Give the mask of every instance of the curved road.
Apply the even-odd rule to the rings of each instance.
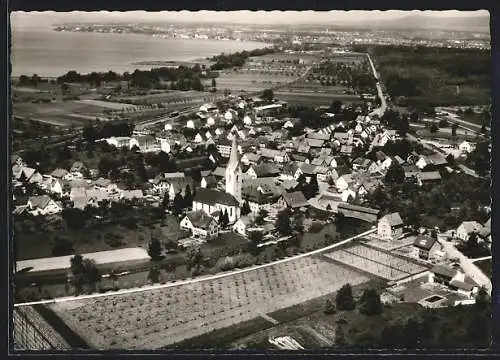
[[[39,304],[47,304],[64,302],[96,298],[112,296],[116,295],[143,292],[152,290],[172,287],[186,285],[204,281],[208,281],[251,271],[299,259],[305,257],[310,256],[334,249],[355,239],[363,237],[376,231],[376,228],[375,228],[323,248],[306,253],[300,254],[287,258],[265,264],[218,274],[206,276],[163,284],[149,285],[138,288],[125,289],[111,292],[67,297],[23,303],[14,304],[14,307],[29,306]]]

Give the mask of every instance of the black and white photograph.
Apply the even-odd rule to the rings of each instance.
[[[11,301],[10,352],[130,352],[188,350],[306,352],[409,349],[437,351],[492,348],[491,128],[492,106],[490,13],[486,10],[202,11],[41,11],[12,11],[10,15],[10,184],[9,195],[12,236],[10,240]]]

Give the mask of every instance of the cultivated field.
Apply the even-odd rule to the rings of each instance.
[[[210,94],[205,92],[191,91],[166,91],[157,93],[153,93],[144,95],[126,96],[122,96],[114,97],[113,100],[119,102],[131,104],[143,105],[148,104],[172,104],[177,102],[190,101],[201,101],[199,100],[208,101],[213,96]]]
[[[279,91],[275,91],[275,97],[292,105],[328,106],[331,105],[333,100],[339,100],[345,103],[349,103],[360,104],[364,102],[358,97],[360,96],[347,94],[324,92],[318,92],[296,89],[290,90],[280,89]]]
[[[368,277],[346,267],[311,257],[299,259],[225,277],[185,285],[168,287],[148,291],[54,304],[50,306],[65,322],[74,331],[85,339],[91,347],[101,349],[156,349],[168,346],[184,340],[259,317],[264,314],[304,302],[336,291],[348,281],[352,286],[368,281]]]
[[[394,255],[388,252],[363,245],[356,245],[354,246],[331,252],[323,255],[326,257],[339,262],[359,269],[387,280],[398,280],[427,270],[427,267],[421,265],[410,259],[404,259],[403,257]]]
[[[300,71],[293,74],[285,75],[282,71],[281,73],[273,72],[263,72],[265,73],[246,71],[242,73],[236,72],[223,73],[216,79],[217,89],[229,89],[235,91],[242,91],[251,92],[258,91],[292,82],[300,75]]]

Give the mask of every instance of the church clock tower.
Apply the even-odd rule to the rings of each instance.
[[[241,165],[239,159],[238,148],[237,143],[235,135],[232,142],[232,146],[229,161],[227,165],[225,174],[226,188],[226,192],[234,196],[241,205],[242,199],[241,195],[242,181],[242,176]]]

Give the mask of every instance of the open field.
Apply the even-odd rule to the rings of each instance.
[[[86,300],[78,300],[50,305],[52,309],[77,333],[85,339],[93,347],[101,349],[157,349],[215,330],[250,320],[264,314],[297,304],[338,290],[347,279],[354,285],[366,282],[369,278],[342,266],[309,257],[304,257],[299,259],[229,276],[186,285],[169,287],[138,293],[125,294]]]
[[[171,90],[167,91],[157,92],[153,93],[144,95],[126,96],[128,95],[113,97],[113,101],[121,102],[131,104],[143,105],[148,104],[172,104],[176,102],[185,101],[195,101],[200,100],[207,101],[214,96],[209,93],[205,92],[191,91],[182,91]]]
[[[421,265],[410,259],[405,259],[400,256],[393,255],[388,252],[360,244],[334,251],[323,255],[326,257],[346,265],[354,267],[384,279],[391,280],[398,280],[427,270],[427,267]]]
[[[287,76],[282,74],[278,74],[264,73],[266,74],[247,72],[243,73],[235,72],[223,73],[218,77],[216,79],[217,89],[229,89],[235,91],[243,91],[250,92],[259,91],[294,81],[298,77],[292,76]]]
[[[248,61],[254,61],[270,63],[274,62],[275,63],[285,63],[299,60],[303,60],[304,64],[309,64],[313,62],[318,60],[319,56],[312,54],[297,54],[279,53],[274,54],[268,54],[256,57],[250,57]]]
[[[126,108],[136,109],[136,106],[127,104],[126,106],[122,103],[113,102],[109,101],[95,100],[77,100],[76,103],[83,104],[92,105],[97,107],[101,107],[105,109],[115,110],[123,110]]]
[[[303,90],[293,91],[286,91],[285,89],[281,89],[275,92],[275,97],[280,100],[288,102],[291,105],[327,106],[331,105],[334,100],[339,100],[346,103],[360,104],[364,102],[357,95],[339,94],[333,93],[307,92]]]

